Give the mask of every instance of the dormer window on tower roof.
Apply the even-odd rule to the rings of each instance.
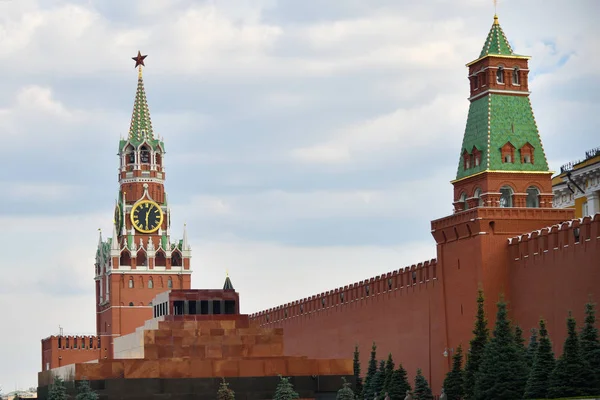
[[[509,142],[507,142],[501,149],[502,162],[505,163],[514,163],[514,155],[515,147]]]

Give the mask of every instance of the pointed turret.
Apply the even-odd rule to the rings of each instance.
[[[453,182],[455,189],[454,203],[456,211],[482,206],[493,207],[551,207],[549,179],[551,175],[529,97],[528,82],[528,56],[515,54],[499,23],[497,15],[494,15],[494,21],[479,57],[468,64],[470,85],[470,106],[460,154],[456,178]]]
[[[189,248],[187,230],[187,224],[184,223],[183,235],[182,244],[182,250],[190,250]]]
[[[499,23],[498,16],[494,14],[494,21],[491,28],[481,52],[479,58],[481,58],[487,55],[514,55],[513,51],[508,40],[505,35]]]
[[[111,245],[111,250],[114,251],[119,251],[119,245],[117,227],[117,222],[115,221],[113,221],[113,229]]]
[[[134,59],[138,68],[138,81],[132,116],[131,121],[128,138],[135,141],[141,141],[144,139],[154,140],[154,135],[151,122],[149,109],[146,97],[142,73],[143,59],[147,56],[142,56],[139,51],[137,58],[142,60],[138,61],[134,56]]]
[[[229,277],[227,273],[223,288],[223,290],[235,290]]]

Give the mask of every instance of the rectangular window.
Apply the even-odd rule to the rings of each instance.
[[[221,314],[221,304],[220,300],[213,300],[212,303],[212,314],[219,315],[217,314]]]
[[[194,301],[190,301],[188,302],[189,312],[190,315],[196,315],[197,313],[197,303],[194,299]]]
[[[233,300],[225,300],[224,304],[225,312],[223,313],[228,314],[235,314],[236,308],[236,302]]]
[[[204,315],[208,315],[209,313],[209,302],[206,300],[201,300],[200,303],[200,314]]]

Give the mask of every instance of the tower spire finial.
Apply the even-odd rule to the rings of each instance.
[[[154,140],[154,135],[151,122],[142,76],[142,67],[145,67],[144,60],[148,55],[142,55],[139,50],[137,56],[131,58],[135,61],[135,66],[138,70],[138,82],[129,132],[128,139],[135,141],[137,145],[146,139]]]
[[[497,4],[498,0],[493,0],[494,8],[494,24],[497,25],[499,24],[498,20],[497,11]]]

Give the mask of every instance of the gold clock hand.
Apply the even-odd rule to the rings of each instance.
[[[149,229],[149,225],[148,221],[149,215],[149,211],[148,213],[147,211],[145,220],[146,224],[146,228],[144,229]]]

